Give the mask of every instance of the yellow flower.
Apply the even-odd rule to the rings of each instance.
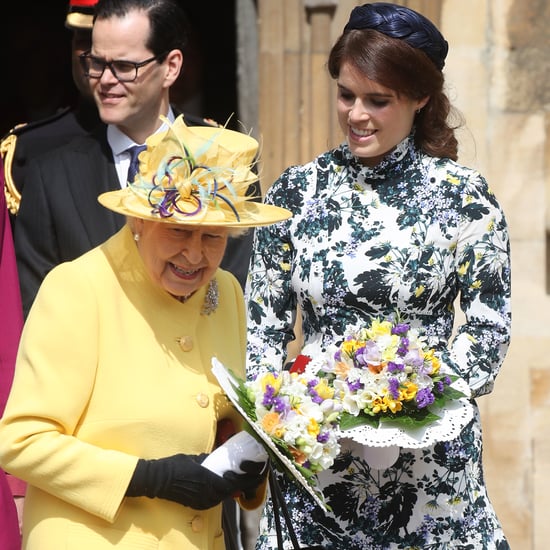
[[[389,409],[393,414],[402,410],[402,402],[398,400],[394,400],[388,392],[383,398],[383,400],[388,410]]]
[[[409,401],[415,398],[418,391],[418,386],[410,381],[405,381],[401,386],[399,390],[399,398],[404,401]]]
[[[262,377],[261,382],[261,387],[264,394],[268,385],[274,388],[276,393],[278,393],[282,382],[281,378],[275,377],[273,373],[267,373]]]
[[[320,433],[320,429],[319,425],[315,419],[311,418],[310,417],[308,425],[307,430],[310,435],[316,436]]]
[[[372,323],[370,328],[366,330],[366,332],[369,338],[375,339],[380,336],[385,336],[391,334],[392,327],[392,323],[388,321],[382,321],[375,319]]]
[[[441,362],[438,357],[435,356],[435,350],[433,349],[429,349],[425,354],[424,359],[425,357],[425,360],[430,362],[432,366],[432,370],[431,374],[434,374],[438,372],[440,368],[441,364]]]
[[[351,339],[349,340],[345,340],[342,344],[341,348],[343,352],[347,355],[351,357],[354,353],[360,346],[361,345],[357,340]]]
[[[400,339],[398,335],[391,335],[390,341],[387,346],[384,350],[382,354],[382,360],[386,363],[393,360],[396,357]]]
[[[371,409],[374,414],[378,414],[381,412],[386,412],[387,410],[387,406],[382,397],[377,397],[372,401],[371,405]]]
[[[328,385],[328,381],[325,379],[321,379],[318,384],[314,388],[318,394],[323,400],[331,398],[334,396],[334,389]]]

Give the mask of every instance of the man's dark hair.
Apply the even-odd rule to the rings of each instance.
[[[179,49],[184,53],[188,38],[189,30],[188,18],[177,0],[99,0],[95,7],[94,20],[125,16],[129,11],[140,10],[145,11],[149,17],[151,31],[145,45],[159,58],[162,63],[164,55],[175,49]]]

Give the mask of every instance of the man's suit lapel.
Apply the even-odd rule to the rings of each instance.
[[[111,211],[100,205],[97,199],[101,193],[120,188],[111,150],[106,139],[105,127],[101,127],[92,134],[74,142],[74,151],[75,165],[71,167],[75,172],[71,178],[71,191],[78,214],[93,246],[99,244],[111,236],[123,226],[125,220],[122,216]]]

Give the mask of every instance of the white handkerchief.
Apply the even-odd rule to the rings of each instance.
[[[245,430],[237,433],[216,449],[203,461],[202,466],[222,477],[225,472],[230,471],[240,474],[246,473],[239,468],[242,461],[247,460],[258,462],[266,462],[268,459],[268,455],[263,446]]]

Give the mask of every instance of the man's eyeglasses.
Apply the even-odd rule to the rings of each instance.
[[[88,51],[79,56],[80,62],[86,76],[90,78],[99,79],[103,74],[107,66],[116,79],[122,82],[131,82],[135,81],[138,75],[138,69],[158,60],[163,55],[157,55],[140,62],[136,62],[124,60],[120,60],[106,61],[105,59],[91,55]]]

